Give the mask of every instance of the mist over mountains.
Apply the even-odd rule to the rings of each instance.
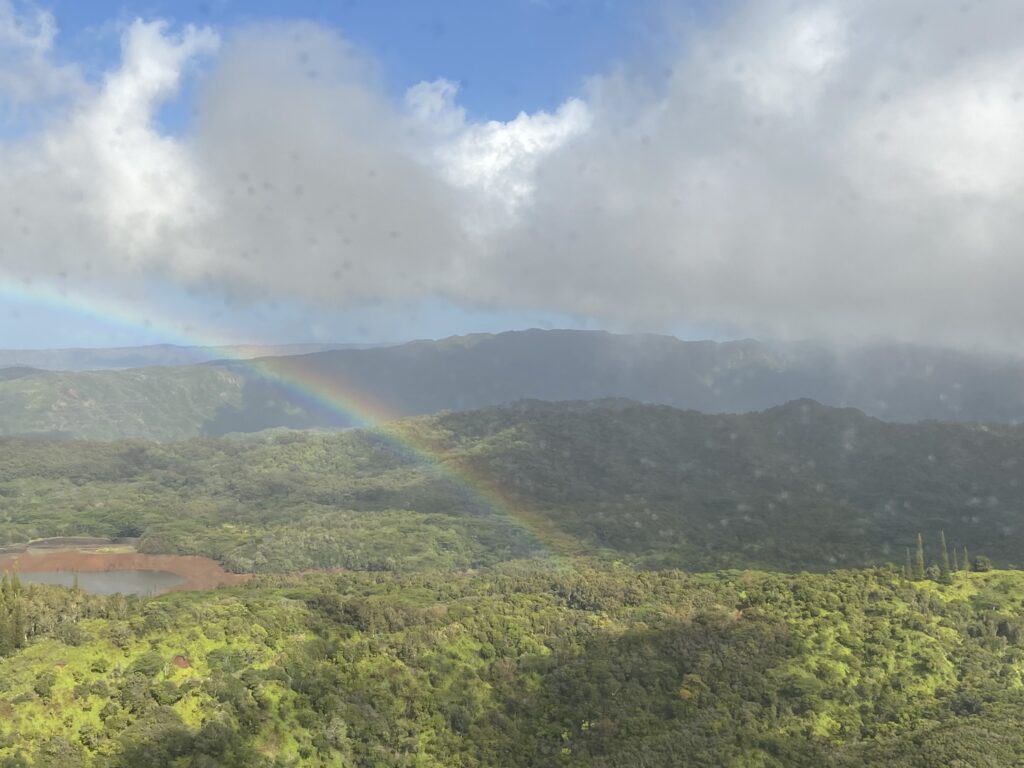
[[[184,346],[165,344],[125,347],[50,349],[0,349],[0,368],[20,367],[60,371],[137,368],[137,367],[194,364],[227,358],[239,358],[244,359],[264,356],[305,354],[336,349],[364,348],[385,345],[365,344],[343,344],[306,343],[306,344],[202,346]]]
[[[0,434],[49,434],[96,439],[138,437],[165,440],[276,428],[344,428],[358,424],[358,413],[348,409],[358,400],[371,399],[383,414],[392,417],[482,408],[527,399],[558,401],[620,398],[712,413],[758,411],[799,398],[810,398],[828,405],[856,408],[889,421],[947,420],[1016,423],[1024,420],[1024,360],[981,353],[903,345],[878,345],[844,349],[808,343],[683,341],[660,335],[619,335],[596,331],[530,330],[497,334],[481,334],[367,349],[333,349],[304,355],[210,362],[196,365],[71,372],[18,371],[0,375]],[[287,383],[297,371],[342,393],[330,407]]]

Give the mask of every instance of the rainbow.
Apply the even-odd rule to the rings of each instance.
[[[450,457],[412,422],[401,418],[388,404],[350,385],[339,376],[326,376],[310,364],[307,355],[251,359],[240,352],[227,358],[233,365],[342,417],[357,427],[372,430],[404,454],[431,469],[440,477],[452,483],[470,499],[490,510],[540,543],[551,556],[578,554],[579,546],[571,537],[555,528],[550,521],[511,497],[499,484],[469,466]],[[20,300],[30,299],[36,304],[57,309],[70,309],[100,321],[128,328],[159,332],[168,343],[190,346],[244,349],[247,345],[239,340],[207,329],[200,331],[175,319],[148,310],[142,313],[136,305],[112,297],[88,296],[35,283],[13,283],[0,280],[0,295]]]

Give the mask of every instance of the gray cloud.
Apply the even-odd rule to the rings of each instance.
[[[125,32],[123,65],[70,104],[64,117],[37,135],[0,144],[0,270],[10,279],[49,279],[63,271],[70,287],[158,273],[184,284],[219,285],[241,296],[287,296],[335,306],[440,296],[468,305],[498,308],[530,307],[589,316],[616,328],[665,329],[692,322],[775,336],[878,337],[1014,347],[1024,327],[1023,262],[1017,251],[1024,234],[1024,51],[1021,9],[1009,0],[951,5],[907,0],[757,1],[738,3],[684,37],[662,83],[623,72],[594,77],[583,94],[552,114],[524,114],[507,123],[475,123],[458,106],[456,88],[445,81],[413,85],[404,104],[387,98],[372,65],[335,32],[307,24],[254,26],[221,40],[212,31],[136,23]],[[166,137],[154,128],[153,112],[197,56],[210,58],[198,115],[187,137]],[[39,64],[35,78],[54,75]]]
[[[1024,305],[1014,295],[1024,273],[1019,254],[1024,115],[1020,13],[1017,4],[993,2],[962,8],[930,3],[854,2],[758,2],[741,6],[718,27],[699,31],[673,66],[667,87],[653,95],[626,79],[598,79],[588,99],[594,114],[592,131],[545,160],[526,225],[506,231],[503,248],[513,255],[497,283],[543,290],[547,301],[644,327],[673,318],[730,325],[743,331],[781,335],[880,336],[942,341],[1015,343],[1024,322]],[[561,267],[560,280],[549,280],[551,265]]]

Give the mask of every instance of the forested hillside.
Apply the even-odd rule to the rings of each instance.
[[[730,342],[685,342],[669,336],[617,335],[600,332],[534,330],[493,335],[483,334],[370,349],[345,349],[240,362],[80,373],[21,372],[15,377],[0,376],[0,435],[55,433],[86,439],[145,438],[167,440],[274,428],[341,428],[354,424],[346,407],[370,397],[387,413],[398,416],[484,408],[523,399],[555,401],[617,397],[714,413],[762,410],[802,397],[835,406],[852,406],[891,421],[934,419],[1015,423],[1024,420],[1024,361],[1015,358],[909,346],[824,347],[807,344],[769,344],[750,340]],[[337,410],[308,395],[308,389],[339,393]]]
[[[140,536],[144,551],[211,555],[235,571],[272,571],[332,567],[402,570],[423,567],[471,568],[531,555],[596,555],[652,567],[764,567],[797,570],[903,562],[919,531],[933,560],[941,530],[951,546],[986,554],[1002,565],[1020,563],[1024,545],[1023,428],[942,423],[894,424],[805,400],[747,415],[711,415],[619,401],[591,403],[522,403],[513,406],[408,419],[379,431],[351,431],[335,434],[278,433],[234,439],[203,439],[163,444],[136,442],[94,443],[19,438],[0,443],[0,544],[59,535]],[[402,447],[407,444],[427,446],[431,461]]]
[[[583,562],[548,566],[530,560],[476,573],[351,574],[261,579],[227,592],[175,594],[144,601],[94,597],[50,587],[4,587],[0,607],[21,612],[31,630],[0,663],[0,765],[56,768],[273,767],[439,768],[550,767],[652,768],[758,766],[762,768],[1012,766],[1024,757],[1023,575],[1019,572],[959,573],[949,586],[907,580],[897,571],[841,571],[826,575],[641,573]]]
[[[39,434],[49,436],[113,440],[127,436],[161,440],[188,438],[202,433],[203,426],[223,408],[241,404],[244,379],[222,368],[201,366],[145,368],[118,371],[52,372],[17,369],[19,375],[5,377],[0,370],[0,435]]]
[[[147,599],[97,596],[5,578],[0,591],[0,768],[202,768],[586,766],[595,768],[961,766],[1003,768],[1024,758],[1024,574],[989,569],[1015,561],[1023,543],[1019,462],[1024,454],[1024,428],[943,423],[895,424],[805,400],[747,415],[713,415],[615,400],[515,405],[408,419],[377,430],[321,434],[289,432],[165,443],[9,438],[0,441],[0,544],[58,535],[129,536],[146,552],[206,554],[235,570],[260,574],[241,587]],[[896,564],[826,572],[832,565],[857,565]]]

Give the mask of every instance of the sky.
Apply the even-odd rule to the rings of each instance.
[[[426,3],[420,0],[271,2],[267,0],[135,3],[71,0],[34,4],[0,2],[0,19],[7,28],[31,28],[42,13],[53,29],[47,55],[54,67],[73,67],[81,79],[96,85],[121,65],[123,40],[132,23],[160,21],[179,31],[189,25],[206,26],[224,38],[257,24],[286,24],[307,20],[337,33],[371,59],[385,97],[401,102],[409,85],[444,78],[458,84],[460,106],[475,120],[512,120],[522,111],[554,109],[578,92],[592,73],[620,59],[635,58],[638,50],[664,44],[658,7],[625,0],[503,0],[489,4],[466,0]],[[529,327],[599,327],[596,319],[530,306],[495,310],[428,294],[397,307],[373,301],[343,307],[319,303],[311,308],[300,296],[239,302],[223,290],[149,279],[138,294],[137,308],[126,309],[123,291],[84,290],[44,272],[29,279],[42,283],[42,291],[9,284],[3,295],[0,347],[98,346],[203,341],[204,334],[233,341],[381,341]],[[188,137],[209,60],[184,71],[174,90],[155,105],[150,118],[155,129],[172,137]],[[19,138],[43,127],[38,106],[14,98],[0,99],[0,137]],[[0,50],[20,55],[11,36],[0,37]],[[104,304],[120,307],[113,318],[104,318]],[[692,15],[704,12],[696,1],[688,6]]]
[[[0,2],[0,347],[100,346],[160,342],[197,343],[397,340],[526,327],[572,327],[673,333],[688,338],[816,338],[841,341],[899,340],[1022,351],[1024,262],[1019,255],[1024,229],[1024,11],[1015,0],[968,0],[950,5],[917,0],[570,0],[274,2]]]

